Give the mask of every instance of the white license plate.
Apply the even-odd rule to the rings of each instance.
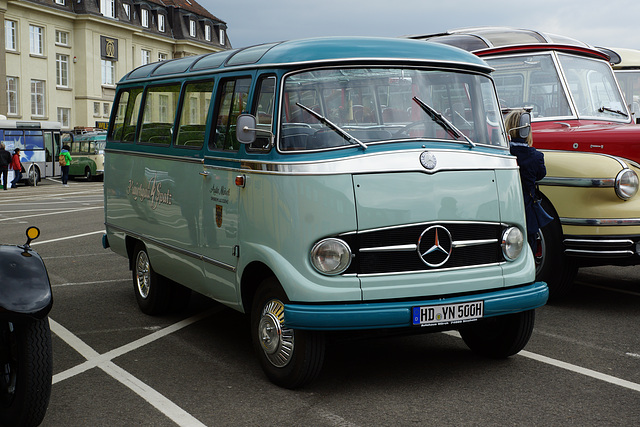
[[[484,309],[484,301],[469,302],[453,304],[436,305],[417,307],[413,307],[412,313],[413,325],[425,326],[444,325],[460,323],[476,320],[483,317]]]

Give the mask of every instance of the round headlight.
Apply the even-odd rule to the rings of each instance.
[[[638,191],[639,182],[637,174],[633,170],[629,169],[623,169],[617,176],[615,182],[615,190],[618,197],[624,200],[628,200],[634,196]]]
[[[329,238],[320,241],[313,246],[310,255],[311,263],[318,272],[328,275],[335,275],[340,274],[348,268],[351,262],[352,255],[349,246],[342,240],[333,238]]]
[[[501,245],[503,254],[506,260],[513,261],[518,258],[518,257],[522,251],[524,243],[524,237],[522,233],[519,228],[515,227],[510,227],[503,232]]]

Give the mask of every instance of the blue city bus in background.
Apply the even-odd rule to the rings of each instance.
[[[509,148],[490,67],[477,56],[456,48],[406,39],[331,37],[268,44],[148,64],[131,71],[118,83],[107,136],[104,179],[105,234],[102,244],[128,259],[136,301],[143,312],[156,316],[185,305],[192,290],[249,315],[252,342],[267,378],[285,388],[301,387],[315,378],[321,369],[327,340],[343,332],[386,331],[417,333],[457,330],[471,350],[487,357],[507,357],[522,350],[533,332],[535,308],[547,303],[547,284],[535,281],[535,262],[526,241],[526,224],[518,166]]]
[[[35,186],[42,178],[60,176],[62,172],[57,158],[61,149],[60,141],[61,127],[60,122],[43,121],[0,120],[0,141],[4,142],[6,148],[12,155],[15,148],[20,148],[21,161],[25,170],[22,179]]]

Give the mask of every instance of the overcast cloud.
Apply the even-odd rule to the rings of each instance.
[[[540,0],[534,1],[460,0],[280,0],[197,0],[211,13],[228,24],[228,38],[234,47],[241,47],[268,42],[319,36],[384,36],[393,37],[411,34],[431,34],[458,28],[481,26],[506,26],[531,29],[572,37],[593,45],[608,47],[622,47],[640,49],[639,25],[640,15],[640,2],[613,0],[598,1],[590,0]]]

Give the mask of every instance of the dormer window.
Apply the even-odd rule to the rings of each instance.
[[[204,26],[204,30],[205,40],[207,41],[211,41],[211,27],[209,24],[205,24]]]
[[[225,33],[224,29],[220,29],[219,32],[219,36],[220,44],[223,45],[225,44]]]
[[[196,37],[196,21],[192,20],[189,21],[190,25],[190,36],[192,37]]]
[[[115,18],[115,0],[100,0],[100,11],[102,15],[106,17]]]
[[[142,9],[141,12],[141,23],[142,27],[147,28],[149,27],[149,11],[146,9]]]
[[[158,14],[158,31],[161,32],[165,32],[165,16],[161,14]]]
[[[130,11],[131,13],[131,7],[130,5],[125,3],[124,5],[123,3],[123,9],[124,7],[125,14],[128,20],[132,19],[131,18]]]

